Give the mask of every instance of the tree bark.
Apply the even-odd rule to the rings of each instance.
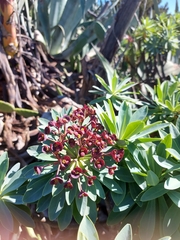
[[[118,48],[118,42],[122,42],[120,41],[122,40],[124,35],[126,32],[131,21],[142,0],[123,0],[117,13],[115,17],[114,22],[109,31],[109,33],[106,37],[103,45],[102,46],[100,51],[109,62],[111,62]]]
[[[1,15],[0,24],[0,29],[2,33],[2,41],[4,49],[7,55],[13,57],[17,53],[18,49],[18,42],[16,34],[16,18],[15,7],[17,3],[16,0],[0,0],[0,17]]]

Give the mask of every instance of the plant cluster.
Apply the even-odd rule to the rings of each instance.
[[[139,25],[135,27],[134,26],[128,31],[128,35],[123,40],[120,48],[120,52],[122,52],[123,56],[121,67],[121,72],[122,70],[131,74],[132,78],[138,81],[144,81],[149,84],[154,84],[154,80],[158,78],[165,81],[170,74],[176,75],[180,73],[178,66],[174,62],[179,63],[178,57],[179,53],[178,51],[179,47],[179,24],[180,14],[169,15],[165,13],[161,13],[163,14],[158,15],[153,19],[150,17],[143,18],[139,21]]]
[[[79,224],[84,216],[89,216],[94,223],[97,218],[97,204],[102,201],[108,202],[111,198],[111,205],[106,206],[109,210],[106,222],[111,225],[119,222],[130,223],[140,239],[150,239],[168,235],[175,239],[179,236],[180,222],[179,200],[180,196],[180,182],[179,171],[180,147],[179,142],[180,134],[178,108],[179,110],[179,97],[178,79],[173,78],[170,82],[158,83],[154,90],[148,88],[153,95],[150,105],[149,98],[144,107],[135,108],[128,102],[124,101],[117,103],[109,98],[94,106],[86,105],[73,111],[64,109],[61,113],[51,110],[51,119],[40,118],[38,145],[29,147],[28,153],[39,160],[15,172],[16,164],[7,176],[2,175],[2,182],[7,178],[13,178],[2,184],[1,193],[1,202],[5,208],[1,224],[4,231],[11,232],[14,225],[14,218],[21,224],[23,219],[12,212],[14,208],[19,211],[19,207],[27,210],[27,204],[35,204],[37,213],[46,213],[50,221],[57,221],[60,229],[64,231],[74,218]],[[2,163],[1,168],[5,174],[7,170],[7,157],[1,156]],[[13,215],[11,229],[6,227],[5,216]],[[28,225],[32,224],[29,216]],[[20,210],[23,216],[28,216]],[[6,165],[6,171],[3,170]]]
[[[94,172],[106,168],[108,174],[113,175],[116,169],[115,165],[121,161],[124,155],[124,149],[115,149],[110,150],[115,144],[117,140],[116,134],[109,134],[99,122],[96,116],[95,111],[92,107],[85,105],[85,107],[74,110],[70,115],[66,115],[62,117],[57,117],[57,120],[53,120],[49,121],[47,126],[44,128],[44,132],[40,132],[38,136],[38,140],[42,145],[42,152],[46,154],[51,158],[54,158],[54,163],[57,167],[55,175],[50,181],[51,185],[63,184],[65,189],[73,189],[74,185],[78,185],[79,197],[88,196],[88,191],[91,191],[91,187],[96,179]],[[35,171],[39,174],[41,174],[46,166],[42,167],[36,166]],[[108,158],[108,163],[105,159]]]

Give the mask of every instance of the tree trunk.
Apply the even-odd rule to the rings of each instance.
[[[16,33],[16,20],[15,22],[16,15],[15,11],[16,11],[15,7],[16,3],[16,0],[0,0],[0,14],[1,16],[0,25],[2,36],[2,41],[4,49],[7,55],[12,57],[16,54],[17,50],[18,44]]]
[[[118,42],[122,42],[120,41],[122,40],[124,35],[126,32],[131,21],[142,0],[123,0],[117,13],[115,17],[113,25],[112,25],[110,30],[109,33],[105,39],[104,43],[100,51],[109,62],[111,62],[118,48]]]
[[[111,62],[117,51],[119,46],[118,44],[123,38],[123,37],[127,30],[132,19],[142,0],[123,0],[117,13],[115,17],[114,21],[105,38],[104,41],[101,46],[100,51],[109,62]],[[102,66],[98,57],[94,59],[89,61],[88,58],[88,54],[82,61],[83,85],[80,91],[79,95],[80,103],[82,104],[89,100],[89,96],[88,92],[92,87],[93,85],[97,85],[97,81],[95,81],[95,79],[94,75],[96,74],[100,76],[106,81],[106,74],[105,70]]]

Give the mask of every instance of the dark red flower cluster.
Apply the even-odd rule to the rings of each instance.
[[[93,174],[93,168],[100,170],[103,168],[107,168],[109,174],[113,176],[116,166],[106,166],[105,156],[107,156],[114,160],[115,165],[116,164],[121,161],[124,155],[124,149],[114,149],[109,152],[104,151],[109,146],[114,146],[117,140],[116,135],[108,133],[98,121],[95,111],[92,107],[86,105],[82,108],[79,108],[72,112],[72,114],[68,116],[59,117],[55,120],[50,121],[43,132],[39,132],[38,139],[42,144],[42,152],[53,155],[58,160],[58,169],[55,177],[51,180],[51,184],[64,183],[64,187],[69,189],[73,188],[72,179],[76,179],[80,184],[82,175],[86,180],[87,186],[91,186],[96,178]],[[80,193],[78,197],[87,196],[87,194],[80,186],[79,188]],[[40,169],[36,168],[39,175]]]

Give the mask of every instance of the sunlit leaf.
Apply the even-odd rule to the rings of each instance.
[[[133,239],[132,228],[130,224],[126,224],[117,235],[114,240],[123,240],[121,239],[126,240],[131,240]]]
[[[88,239],[95,240],[99,240],[99,237],[96,229],[93,223],[89,217],[88,216],[84,216],[80,224],[77,235],[77,239],[80,240],[90,240]]]

